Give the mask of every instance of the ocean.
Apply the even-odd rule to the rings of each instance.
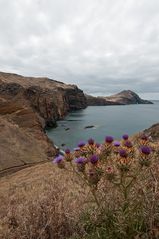
[[[116,139],[120,139],[123,134],[127,133],[130,135],[143,130],[149,127],[153,124],[159,122],[159,101],[154,101],[154,104],[146,105],[139,104],[135,105],[113,106],[90,106],[85,109],[73,112],[70,113],[64,120],[58,121],[58,127],[47,130],[47,135],[56,145],[62,149],[68,148],[72,148],[76,147],[79,141],[82,140],[87,141],[91,137],[95,139],[99,143],[103,142],[106,135],[113,135]],[[94,126],[91,128],[84,128],[88,126]]]

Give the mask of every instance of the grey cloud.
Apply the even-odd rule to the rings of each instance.
[[[0,71],[10,71],[26,75],[39,76],[45,76],[68,83],[72,83],[76,84],[88,93],[104,95],[117,92],[124,89],[131,89],[139,93],[146,94],[153,96],[153,93],[159,97],[159,24],[159,1],[157,0],[110,0],[82,0],[78,1],[70,0],[61,0],[57,1],[53,0],[0,0]]]

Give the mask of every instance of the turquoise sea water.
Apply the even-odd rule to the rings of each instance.
[[[58,126],[59,127],[47,130],[47,133],[50,139],[54,140],[54,143],[63,149],[67,147],[73,148],[77,145],[80,140],[86,140],[91,137],[92,137],[99,143],[103,141],[106,135],[111,135],[116,138],[120,138],[124,133],[133,134],[144,129],[149,127],[153,124],[159,122],[159,101],[155,101],[153,105],[137,105],[115,106],[90,106],[83,110],[78,111],[70,113],[64,120],[58,122]],[[94,125],[94,128],[86,129],[84,128],[89,125]],[[60,144],[66,144],[62,147]]]

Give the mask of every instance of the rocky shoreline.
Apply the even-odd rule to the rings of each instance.
[[[56,125],[57,120],[63,119],[70,111],[75,110],[84,109],[89,105],[120,105],[123,103],[119,100],[122,94],[118,94],[118,102],[116,96],[114,101],[111,99],[107,100],[96,97],[91,97],[86,95],[75,85],[69,85],[53,80],[46,78],[26,77],[15,74],[0,72],[0,131],[1,135],[0,140],[0,175],[6,174],[7,172],[11,172],[39,163],[46,162],[54,156],[57,150],[52,141],[46,136],[45,129],[48,127],[52,127]],[[137,96],[127,91],[123,93],[127,98],[127,103],[130,103],[130,97],[131,99],[131,103],[142,103],[149,103],[148,101],[144,101]],[[96,104],[92,104],[89,102],[94,102],[94,98]]]

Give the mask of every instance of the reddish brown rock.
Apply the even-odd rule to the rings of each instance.
[[[45,161],[51,158],[55,153],[55,149],[45,133],[44,128],[50,126],[54,126],[57,120],[62,118],[71,110],[86,108],[86,99],[82,91],[74,85],[67,85],[63,83],[44,78],[37,78],[25,77],[14,74],[4,73],[0,73],[0,135],[1,133],[0,142],[0,171],[1,173],[11,169],[19,168],[31,164]]]
[[[159,141],[159,123],[153,125],[149,128],[144,130],[144,133],[149,136],[151,136],[153,140],[158,141]]]

